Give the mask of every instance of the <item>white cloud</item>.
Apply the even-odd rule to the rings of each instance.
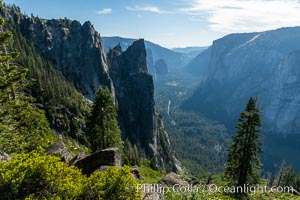
[[[133,6],[127,6],[126,9],[130,11],[140,11],[151,12],[161,14],[167,14],[172,12],[168,11],[162,10],[158,7],[154,6],[142,6],[137,5]]]
[[[112,13],[112,9],[110,8],[105,8],[103,9],[98,11],[97,14],[103,15],[107,14]]]
[[[193,0],[189,7],[180,9],[178,11],[191,16],[188,18],[193,21],[207,21],[210,29],[214,31],[227,33],[236,32],[245,32],[260,31],[290,26],[300,26],[300,5],[299,1],[293,0]]]

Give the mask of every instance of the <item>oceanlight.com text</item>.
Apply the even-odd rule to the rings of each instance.
[[[195,186],[191,185],[182,185],[176,184],[173,186],[164,186],[161,184],[138,184],[136,188],[137,191],[141,191],[145,193],[154,192],[156,193],[165,194],[169,192],[182,193],[197,193],[203,191],[203,192],[216,193],[234,194],[235,193],[253,193],[251,194],[260,193],[291,193],[295,192],[295,189],[291,186],[282,186],[274,187],[276,186],[271,187],[258,185],[254,186],[247,185],[235,187],[233,186],[218,186],[215,184],[204,185],[200,184]]]

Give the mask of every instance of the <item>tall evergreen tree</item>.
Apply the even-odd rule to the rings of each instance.
[[[120,130],[118,125],[116,107],[114,104],[113,98],[110,92],[107,88],[103,89],[104,88],[99,87],[95,98],[91,116],[89,117],[87,127],[88,125],[88,130],[90,134],[91,147],[93,151],[100,150],[111,147],[121,147],[121,137]]]
[[[42,146],[47,145],[54,139],[43,111],[31,106],[29,99],[23,93],[25,79],[28,69],[18,65],[13,64],[14,60],[18,57],[18,53],[11,51],[10,54],[7,48],[12,40],[13,34],[4,30],[4,19],[0,19],[0,143],[1,149],[9,153],[26,151],[30,151],[40,145]],[[2,6],[2,1],[0,1],[0,6]]]
[[[140,161],[139,153],[138,149],[136,145],[132,145],[128,139],[128,137],[124,142],[123,151],[124,155],[123,156],[124,160],[123,158],[124,162],[125,160],[124,164],[131,165],[140,165]]]
[[[300,172],[299,172],[296,177],[295,183],[296,187],[295,189],[300,193]]]
[[[283,174],[286,168],[286,164],[285,161],[282,161],[279,167],[279,168],[276,179],[277,179],[277,184],[276,185],[277,187],[281,185],[281,181],[282,181]]]
[[[280,183],[280,186],[284,186],[283,187],[287,186],[291,186],[295,188],[296,184],[296,177],[293,166],[291,165],[288,166],[288,167],[284,169]]]
[[[260,145],[259,139],[261,135],[259,129],[261,125],[261,120],[259,111],[256,106],[256,100],[251,97],[248,102],[244,112],[240,114],[239,122],[236,126],[237,132],[233,137],[232,142],[229,147],[228,152],[228,158],[225,169],[225,177],[231,186],[239,187],[243,187],[245,185],[254,185],[258,183],[259,179],[259,174],[261,166],[259,155],[262,151]],[[237,195],[243,195],[243,191],[239,191]]]
[[[5,31],[4,30],[4,25],[5,21],[2,17],[0,20],[0,48],[1,46],[0,53],[0,102],[5,102],[11,100],[16,100],[17,96],[16,92],[17,92],[20,87],[21,89],[21,80],[24,80],[27,73],[28,69],[20,66],[14,65],[11,64],[14,59],[18,57],[18,53],[14,52],[8,53],[7,48],[7,44],[11,41],[12,41],[13,34],[11,32]],[[0,1],[0,6],[2,5],[2,1]]]

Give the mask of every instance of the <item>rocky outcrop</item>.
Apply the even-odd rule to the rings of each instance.
[[[146,51],[147,53],[147,59],[146,57],[147,61],[148,73],[153,74],[151,75],[155,78],[153,79],[156,80],[156,75],[154,63],[153,57],[151,49],[148,48]]]
[[[12,159],[11,158],[7,153],[6,153],[0,150],[0,162],[6,162]]]
[[[119,108],[118,113],[120,126],[123,138],[128,138],[132,144],[137,144],[138,147],[143,148],[145,155],[154,156],[153,150],[149,145],[154,143],[153,133],[154,115],[154,101],[153,97],[154,91],[152,76],[147,73],[146,54],[145,48],[143,40],[137,41],[123,53],[120,46],[118,46],[111,51],[108,55],[110,62],[110,74],[113,80]]]
[[[151,54],[151,58],[152,57],[154,62],[157,60],[162,59],[160,58],[164,59],[168,66],[170,66],[170,69],[178,69],[183,67],[189,62],[191,58],[187,55],[183,53],[176,52],[166,48],[159,45],[146,40],[145,43],[147,54],[147,56]],[[136,41],[137,39],[124,38],[118,37],[103,37],[103,43],[107,53],[111,49],[115,47],[116,45],[120,44],[120,45],[124,51]],[[148,71],[153,75],[151,70]]]
[[[151,184],[143,184],[142,187],[142,199],[145,200],[164,200],[164,196],[160,191],[156,191],[157,189]]]
[[[157,75],[164,75],[168,74],[168,66],[165,61],[164,59],[160,59],[156,61],[155,64],[155,70]]]
[[[153,192],[148,192],[150,193],[144,193],[143,196],[143,200],[163,200],[164,198],[162,194],[157,193]]]
[[[49,155],[57,156],[61,158],[64,162],[68,162],[69,161],[71,157],[71,153],[68,148],[67,148],[63,142],[57,142],[53,144],[46,149],[46,154]]]
[[[121,47],[114,48],[109,55],[109,64],[100,36],[95,30],[90,22],[86,22],[82,25],[77,21],[73,21],[68,19],[50,20],[41,19],[33,16],[29,17],[17,11],[14,15],[15,24],[27,40],[32,43],[40,55],[54,66],[58,70],[84,94],[88,98],[92,100],[99,86],[109,87],[117,102],[119,122],[123,139],[128,138],[132,144],[137,145],[141,156],[148,158],[154,158],[158,163],[163,163],[167,166],[173,158],[169,156],[170,152],[165,156],[161,156],[162,154],[159,141],[162,134],[157,134],[157,128],[155,128],[156,114],[154,107],[154,89],[152,77],[148,72],[146,57],[146,52],[144,40],[138,40],[123,53]],[[4,9],[9,15],[9,9]],[[169,144],[164,145],[169,147]],[[167,157],[171,159],[165,159]]]
[[[69,165],[73,165],[72,166],[76,164],[79,160],[81,160],[87,156],[86,153],[82,152],[79,153],[72,158],[69,162]]]
[[[105,166],[112,166],[121,167],[121,157],[120,150],[117,148],[109,148],[94,153],[80,160],[75,163],[75,166],[82,170],[82,173],[85,174],[89,175],[93,173],[94,171],[99,170],[103,170],[103,168],[108,168]]]
[[[89,21],[82,25],[76,20],[72,21],[67,19],[61,20],[46,20],[35,17],[29,18],[30,17],[20,16],[20,29],[23,34],[29,41],[33,43],[38,52],[45,58],[50,61],[55,68],[62,72],[65,77],[76,86],[76,88],[82,92],[84,96],[90,99],[94,98],[95,93],[99,86],[109,87],[113,92],[112,84],[108,74],[108,70],[106,54],[103,47],[99,33],[97,32]]]
[[[139,168],[137,166],[133,166],[135,167],[132,167],[130,172],[134,178],[138,179],[139,180],[143,180],[143,178],[140,173]]]
[[[166,174],[159,182],[161,184],[167,186],[182,185],[187,185],[188,183],[180,178],[176,173],[171,172],[171,173]]]
[[[177,172],[182,172],[183,168],[181,164],[177,159],[173,150],[169,139],[168,134],[165,129],[163,122],[162,117],[159,113],[156,112],[154,118],[154,135],[156,147],[155,150],[155,154],[157,158],[156,160],[158,167],[166,169],[169,173],[170,171]]]
[[[119,119],[119,123],[121,130],[123,139],[128,138],[131,143],[137,145],[142,156],[149,158],[154,158],[159,167],[165,167],[175,169],[173,166],[174,161],[173,156],[173,152],[170,151],[170,145],[166,139],[167,135],[163,129],[162,124],[158,122],[158,115],[155,111],[154,104],[154,88],[152,76],[148,72],[146,58],[146,52],[144,40],[138,40],[123,53],[120,45],[117,46],[110,51],[108,55],[110,63],[110,72],[114,85],[119,108],[118,113]]]

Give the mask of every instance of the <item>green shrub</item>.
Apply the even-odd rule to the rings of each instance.
[[[155,170],[152,169],[152,168],[144,166],[141,166],[139,169],[141,175],[144,179],[143,182],[145,183],[154,184],[156,183],[163,178],[163,173],[159,171]]]
[[[60,158],[53,156],[45,156],[41,150],[26,154],[24,153],[15,156],[13,159],[8,162],[0,162],[0,189],[1,199],[83,199],[112,199],[110,200],[118,199],[122,200],[123,199],[137,199],[141,198],[141,194],[136,192],[135,188],[137,183],[130,173],[130,168],[126,166],[120,169],[113,167],[104,172],[96,172],[89,177],[87,177],[81,173],[79,169],[69,166],[65,163],[60,161]]]
[[[59,197],[68,199],[75,198],[77,194],[82,193],[82,189],[86,178],[82,175],[80,171],[60,161],[60,157],[42,155],[38,151],[34,151],[28,154],[21,154],[16,156],[9,162],[0,164],[0,191],[3,199],[23,199],[27,197],[35,198],[52,198],[59,194]]]
[[[10,154],[14,153],[29,152],[39,147],[39,146],[46,147],[57,140],[51,130],[48,122],[45,116],[44,111],[30,105],[30,103],[22,100],[14,100],[0,105],[0,109],[6,113],[3,115],[1,115],[0,132],[0,145],[2,150]]]
[[[141,193],[136,192],[136,186],[137,182],[130,173],[130,169],[127,165],[119,169],[115,167],[111,167],[105,172],[96,172],[91,175],[88,180],[88,184],[85,186],[85,190],[84,197],[88,199],[93,199],[114,200],[127,200],[131,199],[133,200],[137,199],[141,199]]]

